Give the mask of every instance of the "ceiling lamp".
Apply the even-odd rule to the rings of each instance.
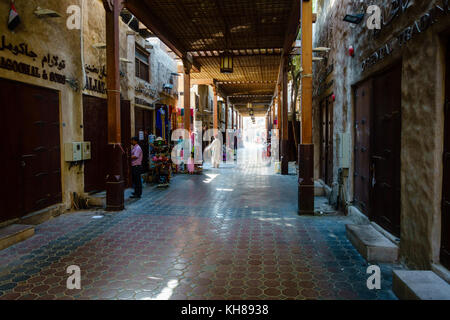
[[[220,72],[228,74],[233,73],[233,54],[229,51],[224,51],[220,56]]]
[[[39,7],[38,6],[34,12],[34,14],[39,18],[52,18],[61,17],[61,13],[60,15],[58,12],[48,9],[44,9]]]
[[[313,51],[314,52],[328,52],[332,49],[331,48],[323,47],[316,47],[318,48],[314,48]]]
[[[348,14],[345,16],[343,21],[345,21],[353,24],[357,24],[361,23],[365,15],[364,13],[360,13],[362,14],[357,14],[351,15],[353,14]]]
[[[253,107],[252,103],[248,103],[247,106],[248,109],[251,109]]]
[[[96,43],[92,45],[93,48],[98,49],[106,49],[106,43]]]

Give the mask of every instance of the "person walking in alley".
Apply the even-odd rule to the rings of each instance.
[[[222,156],[223,156],[222,151],[222,144],[218,138],[218,136],[217,135],[212,138],[213,140],[211,144],[207,147],[205,151],[207,151],[211,150],[212,156],[211,155],[211,160],[213,168],[219,168]]]
[[[134,192],[131,198],[136,199],[140,199],[142,195],[142,182],[141,177],[142,167],[143,153],[141,148],[138,143],[138,137],[133,137],[131,142],[132,142],[131,160],[132,168],[132,181]]]

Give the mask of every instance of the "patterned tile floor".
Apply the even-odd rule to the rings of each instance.
[[[391,265],[382,265],[382,290],[367,290],[367,264],[345,237],[346,217],[339,216],[301,217],[296,214],[297,180],[295,174],[284,176],[272,174],[273,168],[250,161],[245,165],[225,165],[220,169],[206,169],[203,176],[176,176],[168,190],[146,187],[143,200],[130,202],[124,212],[112,213],[86,211],[67,214],[38,226],[34,237],[0,252],[0,299],[249,299],[396,299],[391,290]],[[77,264],[81,269],[81,290],[68,290],[65,285],[68,277],[66,267]],[[93,219],[98,215],[103,215],[102,219]]]

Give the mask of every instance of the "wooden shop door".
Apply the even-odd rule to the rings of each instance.
[[[370,163],[371,141],[371,121],[372,99],[372,78],[356,86],[354,90],[355,116],[355,120],[354,133],[355,137],[354,152],[354,200],[355,204],[365,215],[369,216],[371,207],[370,196],[371,189],[370,182]]]
[[[85,192],[94,193],[104,191],[106,188],[106,178],[108,161],[107,152],[108,135],[107,118],[107,100],[105,99],[87,95],[83,95],[83,117],[84,141],[91,142],[91,160],[87,160],[84,165],[84,174]]]
[[[327,163],[327,157],[326,153],[327,147],[327,119],[326,102],[324,99],[320,104],[320,160],[320,177],[322,181],[326,182],[327,170],[326,171]]]
[[[131,137],[132,139],[131,132],[131,110],[130,101],[126,100],[121,100],[121,140],[124,151],[123,158],[123,170],[124,182],[125,188],[129,188],[132,186],[131,177]]]
[[[329,101],[329,98],[325,98],[321,103],[321,153],[320,157],[321,161],[321,178],[327,185],[331,186],[333,182],[333,164],[334,166],[333,157],[333,103]]]
[[[0,126],[1,130],[0,141],[1,164],[4,174],[1,184],[0,221],[4,221],[23,216],[61,202],[62,198],[59,107],[59,95],[57,91],[3,79],[0,79],[0,101],[2,101],[2,108],[0,108]]]
[[[84,141],[91,141],[91,160],[85,161],[84,170],[85,192],[94,193],[106,190],[106,178],[108,166],[108,154],[107,100],[96,97],[84,95],[83,100]],[[130,165],[131,133],[130,106],[130,102],[121,100],[121,141],[124,152],[123,163],[123,173],[126,188],[130,185],[130,169],[127,167]]]
[[[373,97],[374,101],[373,110],[373,142],[371,158],[371,168],[372,172],[370,184],[372,188],[372,202],[371,219],[387,230],[397,236],[400,236],[400,210],[401,192],[400,171],[401,165],[400,161],[401,147],[401,64],[391,68],[385,73],[374,78],[373,87]]]
[[[138,138],[142,138],[142,135],[144,140],[140,140],[139,144],[143,151],[143,160],[142,164],[144,173],[149,171],[149,148],[148,139],[149,135],[153,133],[153,110],[150,110],[138,107],[135,107],[135,134]]]
[[[327,163],[326,176],[326,182],[328,186],[332,186],[333,182],[333,169],[334,163],[333,159],[334,159],[333,155],[334,151],[334,141],[333,137],[334,131],[334,103],[330,100],[330,96],[326,99],[327,109],[327,140],[326,155],[327,153],[326,159]]]
[[[450,38],[447,49],[445,91],[446,89],[445,106],[445,121],[444,156],[443,190],[441,230],[442,229],[440,259],[441,263],[448,269],[450,269]]]

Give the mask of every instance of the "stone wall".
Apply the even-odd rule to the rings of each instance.
[[[9,31],[5,23],[0,24],[0,37],[5,36],[5,42],[15,44],[26,43],[29,49],[36,53],[38,57],[34,59],[24,55],[14,55],[10,50],[0,50],[0,57],[16,60],[47,71],[47,73],[54,72],[65,75],[67,79],[78,84],[78,88],[72,87],[68,82],[61,84],[0,68],[0,77],[57,90],[60,94],[61,145],[67,142],[83,141],[83,109],[82,98],[83,94],[106,98],[106,49],[94,47],[106,43],[105,11],[101,0],[43,0],[38,2],[26,0],[16,0],[15,5],[22,22],[13,32]],[[167,52],[158,45],[149,50],[151,58],[151,83],[147,84],[157,90],[154,99],[136,92],[135,65],[135,42],[141,43],[145,47],[145,40],[133,31],[120,19],[120,57],[126,59],[132,63],[120,62],[121,76],[121,97],[131,101],[131,129],[134,134],[134,116],[135,96],[139,97],[151,103],[157,102],[159,97],[158,89],[162,91],[162,83],[168,83],[170,74],[177,71],[176,62],[168,56]],[[61,156],[63,202],[68,210],[72,207],[72,192],[84,194],[84,168],[80,166],[69,168],[69,163],[64,161],[63,152]],[[69,5],[76,5],[82,8],[82,29],[68,30],[66,23],[70,15],[66,12]],[[56,67],[42,66],[42,58],[48,54],[55,55],[65,62],[65,68],[59,71]],[[38,18],[34,13],[38,4],[42,8],[54,10],[62,16],[54,18]],[[0,1],[0,10],[6,18],[9,11],[9,1]],[[85,79],[90,76],[92,86],[85,86],[90,81]],[[179,90],[176,83],[173,91]]]
[[[334,106],[334,182],[338,179],[339,161],[337,152],[339,132],[349,132],[354,136],[354,115],[352,86],[365,79],[388,68],[396,63],[402,63],[402,119],[401,142],[401,231],[400,254],[403,262],[413,268],[429,268],[431,263],[438,262],[439,258],[441,226],[440,228],[442,188],[443,119],[444,105],[444,53],[447,36],[443,32],[450,29],[450,12],[436,14],[436,22],[425,30],[425,24],[420,24],[421,32],[415,32],[411,40],[406,42],[400,46],[396,39],[408,26],[414,26],[417,21],[437,5],[445,9],[444,1],[402,1],[409,4],[404,13],[397,16],[377,34],[367,28],[365,19],[361,24],[354,26],[343,21],[344,14],[364,12],[368,6],[374,4],[382,8],[382,15],[387,22],[390,16],[391,1],[377,0],[359,2],[347,0],[318,0],[318,20],[314,27],[314,46],[331,47],[330,53],[322,55],[329,58],[314,65],[314,87],[318,88],[327,66],[334,63],[334,72],[324,82],[334,81],[332,87],[314,98],[313,106],[314,110],[315,176],[319,177],[320,132],[319,113],[319,102],[330,93],[335,93],[336,99]],[[377,50],[384,47],[387,43],[391,44],[392,52],[372,65],[373,60],[368,60]],[[353,201],[353,163],[346,186],[348,200]],[[348,50],[351,45],[355,48],[355,57],[349,57]]]
[[[80,0],[55,0],[39,1],[39,7],[54,10],[63,16],[59,18],[37,18],[34,13],[36,6],[31,4],[29,0],[16,0],[15,5],[21,19],[21,24],[12,32],[8,30],[4,20],[0,25],[0,35],[5,37],[5,42],[15,44],[26,43],[29,49],[34,51],[39,56],[35,59],[21,55],[15,55],[6,50],[0,51],[0,57],[11,59],[38,67],[40,71],[55,72],[63,74],[69,79],[75,79],[79,84],[82,78],[81,65],[80,30],[68,30],[66,26],[66,10],[68,6],[73,4],[80,5]],[[61,143],[82,140],[82,130],[79,126],[82,122],[82,114],[81,91],[72,89],[68,84],[59,84],[54,82],[17,73],[0,68],[0,77],[48,88],[58,90],[60,94]],[[83,192],[83,169],[79,167],[69,168],[69,164],[65,162],[63,156],[61,158],[63,201],[68,209],[71,205],[71,192]],[[46,54],[55,55],[65,61],[65,68],[60,70],[46,66],[42,68],[42,59]],[[9,1],[0,1],[0,11],[5,19],[9,12]]]

